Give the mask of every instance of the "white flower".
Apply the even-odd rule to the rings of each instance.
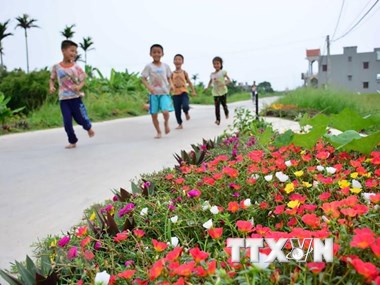
[[[179,244],[179,240],[178,237],[171,237],[171,241],[170,244],[174,247],[175,247]]]
[[[357,188],[361,189],[362,187],[361,183],[358,181],[354,179],[352,181],[352,188]]]
[[[260,176],[257,174],[252,174],[251,177],[252,178],[257,180],[257,178],[258,180]]]
[[[325,168],[323,166],[319,165],[317,166],[317,170],[321,172],[325,170]]]
[[[247,207],[251,206],[251,200],[252,199],[248,198],[244,200],[243,203],[244,206]]]
[[[286,160],[288,161],[285,161],[285,165],[288,167],[292,166],[292,164],[290,160]]]
[[[209,209],[210,209],[211,205],[210,205],[209,201],[205,201],[202,206],[202,210],[205,211]]]
[[[108,285],[109,281],[111,276],[105,271],[101,271],[103,272],[98,272],[95,277],[94,283],[97,285]]]
[[[264,179],[268,182],[269,182],[273,179],[273,175],[267,175],[263,177],[265,178]]]
[[[140,215],[143,216],[147,215],[148,213],[148,208],[146,207],[144,208],[140,211]]]
[[[374,193],[369,193],[363,192],[365,193],[361,193],[362,196],[364,200],[368,203],[372,202],[370,200],[371,195],[372,196],[376,194]]]
[[[203,224],[203,227],[207,229],[210,229],[213,225],[212,219],[209,219],[208,221]]]
[[[316,188],[317,188],[317,187],[319,184],[319,182],[314,180],[313,183],[313,187]]]
[[[286,182],[289,178],[287,175],[282,172],[276,172],[275,176],[277,177],[280,182]]]
[[[210,212],[215,215],[219,213],[219,210],[217,206],[213,206],[210,208]]]
[[[177,223],[178,219],[178,216],[177,215],[170,218],[170,219],[172,223]]]
[[[336,168],[332,167],[326,167],[326,171],[330,174],[334,174],[336,172]]]

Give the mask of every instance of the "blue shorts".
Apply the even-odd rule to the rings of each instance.
[[[149,113],[152,114],[156,114],[160,112],[161,111],[166,111],[170,112],[174,110],[173,105],[172,99],[170,95],[166,94],[162,95],[150,95],[149,98],[149,106],[150,104]]]

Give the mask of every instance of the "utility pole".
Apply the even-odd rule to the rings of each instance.
[[[330,53],[330,38],[328,34],[326,38],[327,54],[327,70],[326,72],[327,76],[326,83],[327,87],[329,87],[330,79],[331,66]]]

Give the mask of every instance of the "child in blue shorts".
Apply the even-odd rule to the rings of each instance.
[[[156,130],[157,134],[154,138],[161,138],[161,131],[158,119],[158,113],[162,111],[164,119],[165,135],[170,132],[169,123],[169,112],[173,111],[173,107],[172,100],[169,93],[173,89],[174,89],[171,78],[172,73],[170,69],[169,65],[161,62],[161,58],[164,54],[163,47],[158,44],[153,44],[150,49],[150,55],[153,59],[153,62],[147,64],[142,72],[142,81],[144,85],[149,91],[149,111],[152,117],[153,124]]]

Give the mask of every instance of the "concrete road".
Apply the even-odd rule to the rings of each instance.
[[[173,112],[170,119],[171,133],[158,140],[153,138],[155,134],[150,116],[146,116],[95,123],[94,128],[96,136],[90,139],[85,131],[76,126],[76,131],[79,141],[76,149],[67,150],[63,148],[67,141],[63,128],[9,135],[0,137],[0,269],[9,268],[9,263],[15,260],[24,260],[26,254],[32,254],[31,244],[51,234],[59,234],[68,230],[80,221],[84,210],[94,203],[113,197],[111,190],[121,187],[130,189],[130,181],[141,174],[160,170],[165,167],[172,167],[176,162],[172,155],[183,149],[190,149],[190,144],[201,142],[202,138],[211,139],[221,134],[228,124],[232,124],[234,109],[240,105],[253,110],[253,105],[251,101],[228,104],[231,111],[230,119],[226,121],[223,115],[220,127],[214,124],[215,119],[213,106],[205,106],[191,105],[191,121],[184,121],[184,130],[175,130],[176,124]],[[262,98],[260,106],[269,104],[277,98]],[[162,116],[159,121],[163,122]]]

